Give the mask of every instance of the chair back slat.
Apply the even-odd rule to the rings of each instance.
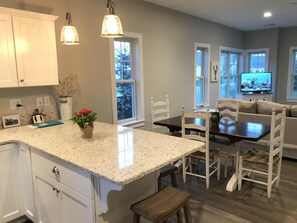
[[[219,111],[222,116],[223,119],[227,119],[231,120],[238,121],[239,111],[239,101],[235,99],[231,101],[228,99],[218,99],[216,102],[216,107],[218,111]]]
[[[153,97],[151,97],[151,110],[152,130],[154,131],[157,129],[164,129],[164,127],[160,126],[154,125],[154,122],[157,121],[163,120],[169,118],[170,118],[170,110],[169,97],[170,96],[166,95],[166,100],[164,101],[159,101],[155,102]]]
[[[269,150],[269,159],[273,161],[273,157],[278,154],[278,155],[281,159],[282,155],[283,149],[284,136],[285,124],[286,111],[285,108],[283,108],[281,113],[280,113],[276,115],[275,109],[273,109],[271,117],[270,137],[269,145],[270,143]]]
[[[204,142],[205,144],[205,151],[207,158],[209,155],[209,123],[210,115],[209,110],[201,112],[191,113],[185,113],[184,108],[183,106],[182,111],[182,137],[185,138]],[[194,119],[201,119],[203,124],[204,123],[205,123],[205,127],[204,125],[197,124]],[[202,133],[204,134],[199,134],[200,131],[204,132]],[[194,130],[198,130],[196,131],[191,131],[191,129]]]

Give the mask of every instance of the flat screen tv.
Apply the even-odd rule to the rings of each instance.
[[[272,73],[270,72],[261,72],[257,73],[241,73],[240,84],[240,91],[246,93],[265,92],[270,92],[272,89]]]

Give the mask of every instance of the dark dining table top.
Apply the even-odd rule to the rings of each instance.
[[[221,119],[218,125],[213,125],[210,121],[210,134],[224,136],[229,139],[231,143],[238,142],[242,140],[246,140],[257,141],[264,137],[270,133],[270,125],[260,123],[248,122],[236,122],[232,120]],[[163,126],[169,128],[170,132],[181,131],[181,116],[179,116],[154,122],[155,125]],[[195,123],[201,125],[205,125],[204,121],[196,118],[195,120],[191,119],[186,119],[186,123]]]

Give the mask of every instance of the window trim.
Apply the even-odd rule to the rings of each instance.
[[[286,101],[289,102],[297,102],[297,97],[294,97],[292,94],[293,88],[292,84],[293,68],[293,62],[294,58],[293,53],[295,51],[297,51],[297,46],[294,46],[289,48],[289,56],[288,71],[287,84]]]
[[[265,52],[266,56],[265,61],[265,72],[268,72],[269,68],[269,48],[259,48],[257,49],[249,49],[245,50],[245,65],[244,70],[248,72],[249,72],[250,64],[250,58],[249,54],[254,53],[258,53]]]
[[[116,88],[115,68],[114,51],[114,39],[113,38],[109,40],[110,54],[111,84],[112,102],[113,124],[120,124],[125,126],[134,127],[139,127],[144,126],[145,122],[144,93],[144,82],[143,59],[143,36],[141,33],[137,33],[124,31],[124,35],[125,37],[134,39],[137,43],[132,45],[134,45],[133,49],[138,56],[134,55],[132,62],[135,61],[134,67],[136,75],[133,76],[135,81],[135,92],[134,90],[136,104],[135,102],[135,118],[129,119],[119,121],[117,117],[117,111]]]
[[[220,67],[222,62],[221,59],[222,50],[223,51],[227,51],[229,53],[238,53],[239,55],[238,75],[238,81],[237,85],[238,85],[237,89],[237,93],[235,94],[237,95],[241,92],[239,91],[240,83],[240,74],[243,72],[244,68],[244,59],[245,51],[242,49],[228,47],[222,46],[220,46],[219,49],[219,57]],[[219,93],[219,98],[221,98],[221,93],[220,95],[221,89],[221,74],[218,80],[219,88],[218,95]],[[230,78],[228,80],[228,85],[230,85]],[[231,76],[235,76],[236,75],[231,75]],[[230,77],[230,75],[228,76]]]
[[[208,107],[210,102],[210,78],[210,59],[211,45],[209,44],[197,42],[194,42],[194,70],[193,74],[194,78],[194,86],[193,84],[194,90],[194,98],[193,109],[195,110],[202,107]],[[207,65],[207,71],[202,78],[203,79],[204,89],[203,100],[204,104],[198,105],[196,105],[196,61],[197,57],[196,52],[197,48],[202,48],[207,49],[207,59],[208,63],[206,63],[204,59],[203,63],[206,67]]]

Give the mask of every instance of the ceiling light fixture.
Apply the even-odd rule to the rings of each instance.
[[[264,12],[263,17],[267,18],[272,16],[272,13],[267,11],[268,12]]]
[[[105,15],[102,25],[102,28],[101,37],[112,38],[119,38],[124,36],[123,33],[121,22],[118,16],[116,14],[115,16],[114,7],[114,3],[112,0],[108,0],[107,3],[107,15]]]
[[[61,33],[61,43],[65,45],[77,45],[81,42],[79,42],[79,37],[76,29],[75,26],[72,25],[72,20],[69,8],[69,0],[68,1],[68,11],[66,14],[66,24],[67,25],[63,26]]]

